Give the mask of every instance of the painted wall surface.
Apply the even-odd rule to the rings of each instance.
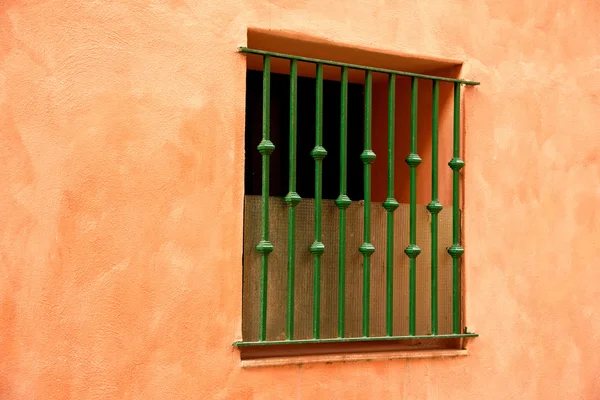
[[[600,268],[599,224],[600,188],[600,3],[593,0],[460,0],[447,1],[299,0],[141,1],[9,0],[0,2],[0,318],[0,399],[513,399],[600,399]],[[241,333],[241,270],[244,145],[245,59],[235,48],[245,44],[248,27],[289,31],[367,48],[466,61],[462,74],[483,84],[465,94],[465,215],[464,232],[468,328],[482,335],[469,343],[469,356],[450,359],[415,359],[241,369],[238,351],[231,346]]]

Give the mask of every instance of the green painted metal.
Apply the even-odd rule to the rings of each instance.
[[[266,341],[267,303],[268,263],[268,256],[273,250],[273,246],[269,240],[269,178],[270,154],[274,151],[275,147],[270,140],[270,56],[266,55],[264,58],[263,75],[263,98],[262,121],[262,139],[257,148],[262,156],[262,236],[261,240],[256,247],[261,256],[260,287],[259,336],[259,341]]]
[[[346,193],[347,187],[347,135],[348,89],[348,67],[342,67],[341,76],[341,92],[340,115],[340,194],[334,202],[339,209],[339,243],[338,266],[338,337],[342,338],[345,334],[345,285],[346,243],[346,209],[350,206],[351,202]]]
[[[317,64],[316,75],[316,101],[315,146],[311,152],[311,156],[315,159],[315,208],[314,231],[314,241],[310,247],[310,252],[314,255],[313,304],[313,338],[318,339],[320,336],[320,300],[321,272],[321,257],[325,248],[322,239],[322,161],[328,153],[323,146],[323,128],[322,124],[323,108],[323,64]]]
[[[296,212],[295,208],[301,200],[301,198],[296,191],[296,174],[297,140],[297,111],[296,107],[297,99],[297,75],[298,69],[296,60],[291,60],[290,69],[290,88],[289,129],[289,191],[285,198],[285,200],[288,205],[288,255],[287,259],[288,263],[287,298],[286,329],[286,338],[293,341],[294,335],[294,302],[295,270],[296,224]]]
[[[387,227],[386,250],[386,334],[393,337],[393,281],[394,259],[394,211],[400,206],[394,197],[394,179],[395,163],[394,159],[395,149],[395,88],[396,82],[395,75],[390,74],[388,78],[388,191],[386,200],[382,203],[387,212]]]
[[[475,81],[456,79],[422,74],[412,73],[401,71],[386,69],[346,63],[332,61],[292,55],[253,49],[240,46],[239,51],[245,54],[268,55],[278,58],[287,59],[294,59],[298,61],[341,67],[345,67],[353,69],[389,74],[425,79],[459,83],[467,85],[479,85],[480,83]]]
[[[409,244],[404,253],[409,257],[409,335],[414,336],[416,333],[416,257],[421,253],[421,249],[416,245],[416,187],[417,183],[416,178],[416,168],[422,161],[420,157],[417,153],[417,130],[418,122],[417,118],[418,100],[418,79],[413,76],[411,84],[411,114],[410,129],[410,153],[405,160],[410,168],[410,207],[409,211],[410,215],[409,222]]]
[[[239,341],[232,344],[237,347],[243,347],[273,345],[300,344],[338,343],[367,342],[395,341],[410,340],[446,339],[451,339],[472,338],[480,336],[475,333],[464,333],[462,334],[447,334],[434,336],[430,335],[393,336],[367,337],[369,338],[361,337],[333,338],[311,339],[289,341],[285,340],[263,342],[259,341],[251,342],[247,342]]]
[[[358,249],[363,256],[363,309],[362,332],[364,337],[369,337],[370,304],[370,257],[375,250],[374,246],[370,243],[370,218],[371,196],[371,165],[375,159],[376,155],[371,148],[371,126],[372,104],[372,71],[366,70],[365,74],[364,107],[364,149],[360,156],[360,158],[364,165],[364,224],[363,226],[364,240]]]
[[[426,206],[431,215],[431,335],[437,335],[438,331],[438,215],[443,207],[438,198],[438,175],[439,115],[439,82],[433,80],[432,99],[432,201]]]
[[[460,244],[460,197],[459,193],[460,175],[460,170],[464,167],[465,163],[460,157],[460,86],[457,82],[454,86],[454,109],[453,132],[453,159],[448,163],[453,172],[453,230],[452,228],[453,243],[447,251],[452,256],[453,268],[452,293],[453,327],[453,333],[460,333],[460,327],[461,323],[460,318],[460,258],[465,251]]]
[[[393,71],[246,49],[241,49],[245,53],[264,55],[263,82],[262,138],[257,148],[262,155],[261,238],[256,247],[261,256],[259,296],[259,340],[252,342],[235,342],[236,346],[327,343],[438,338],[442,339],[475,337],[479,336],[466,330],[461,335],[460,258],[464,252],[460,242],[460,170],[465,166],[460,156],[460,84],[479,84],[474,82]],[[285,199],[288,205],[288,227],[286,340],[267,341],[268,256],[275,249],[269,239],[269,193],[270,155],[276,149],[270,138],[270,82],[272,57],[290,58],[289,189]],[[314,241],[310,247],[314,264],[313,297],[313,339],[294,340],[294,305],[296,249],[296,206],[302,201],[296,190],[297,168],[297,86],[299,61],[316,62],[315,146],[311,152],[315,165],[315,190]],[[320,339],[321,285],[322,254],[325,248],[322,242],[322,188],[323,160],[327,154],[323,144],[323,65],[341,66],[340,139],[340,193],[335,203],[339,210],[338,307],[338,338]],[[345,338],[345,290],[347,230],[346,209],[352,204],[347,194],[347,152],[348,74],[350,68],[365,70],[364,149],[360,156],[364,170],[364,190],[363,241],[359,248],[363,261],[362,337]],[[370,337],[370,256],[376,251],[371,241],[370,211],[371,203],[371,166],[376,156],[372,149],[372,72],[388,72],[388,180],[387,197],[383,204],[387,216],[386,254],[386,337]],[[409,258],[409,336],[393,336],[394,295],[393,290],[394,266],[394,211],[400,206],[394,197],[395,161],[395,81],[398,74],[412,77],[410,119],[410,152],[405,161],[410,169],[410,204],[409,245],[404,251]],[[418,80],[433,79],[432,102],[432,196],[427,208],[431,215],[431,335],[416,335],[416,258],[421,251],[416,242],[416,169],[421,162],[417,147],[418,129]],[[438,215],[443,207],[438,198],[439,172],[439,81],[454,81],[453,157],[448,164],[453,171],[452,245],[447,250],[453,260],[452,296],[453,334],[438,335]]]

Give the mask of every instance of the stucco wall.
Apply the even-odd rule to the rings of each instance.
[[[367,0],[74,1],[70,0],[28,1],[0,1],[0,224],[0,398],[5,399],[188,399],[368,399],[597,399],[600,395],[600,307],[599,184],[600,5],[592,0],[373,1]],[[470,356],[453,359],[396,360],[242,369],[232,342],[240,337],[245,59],[235,48],[245,44],[247,28],[284,29],[343,43],[386,50],[465,60],[463,75],[483,82],[465,97],[465,267],[467,271],[467,326],[482,336],[469,344]]]

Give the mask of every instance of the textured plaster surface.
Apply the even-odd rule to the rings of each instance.
[[[600,395],[600,284],[599,258],[600,155],[600,4],[595,1],[490,0],[458,1],[316,0],[28,1],[0,1],[0,318],[0,399],[24,399],[597,399]],[[409,359],[243,369],[231,343],[240,337],[245,58],[236,52],[249,27],[289,31],[367,48],[465,61],[463,76],[483,82],[465,96],[465,216],[464,231],[468,327],[482,336],[469,344],[469,356],[445,359]]]

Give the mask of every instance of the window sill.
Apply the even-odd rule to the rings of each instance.
[[[238,342],[234,344],[239,349],[242,367],[289,365],[297,365],[315,363],[324,363],[407,358],[430,358],[463,356],[468,354],[465,348],[467,341],[478,336],[474,333],[428,336],[411,336],[334,338],[328,339],[310,339],[291,341]]]
[[[265,367],[322,363],[329,363],[361,361],[391,360],[395,359],[430,358],[442,358],[468,356],[468,350],[464,349],[449,349],[447,350],[432,350],[410,351],[380,352],[345,354],[337,354],[306,356],[276,357],[242,360],[240,365],[244,368]]]

